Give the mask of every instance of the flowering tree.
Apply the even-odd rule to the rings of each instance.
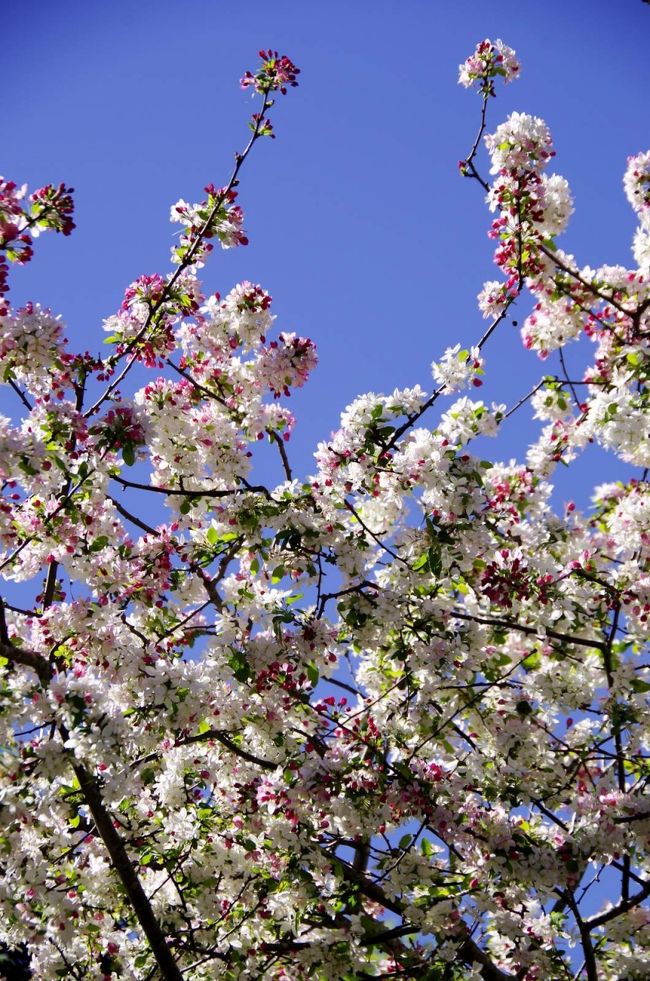
[[[479,169],[478,157],[495,84],[520,72],[513,50],[485,40],[461,68],[460,81],[483,98],[479,133],[460,171],[486,191],[501,278],[485,285],[478,302],[489,325],[474,347],[449,349],[433,368],[435,387],[361,396],[343,412],[340,429],[317,449],[314,475],[296,480],[287,447],[294,420],[283,398],[305,382],[317,359],[311,341],[274,330],[270,295],[250,282],[206,298],[197,276],[215,242],[226,248],[246,243],[242,213],[235,202],[240,171],[253,145],[273,132],[269,116],[275,95],[297,84],[298,68],[271,50],[241,82],[260,96],[249,139],[225,188],[207,187],[202,202],[174,204],[171,220],[181,225],[172,274],[143,276],[128,287],[120,310],[104,322],[113,351],[106,358],[68,352],[59,318],[33,304],[15,310],[2,301],[0,367],[23,418],[3,421],[0,567],[6,584],[0,619],[3,739],[0,934],[5,943],[28,949],[34,978],[313,979],[639,979],[648,977],[650,870],[643,853],[650,831],[646,646],[650,605],[650,403],[650,152],[629,159],[625,191],[641,222],[634,240],[635,267],[586,268],[555,245],[572,211],[567,182],[545,171],[555,152],[544,121],[516,112],[486,137],[491,181]],[[542,358],[559,351],[557,374],[548,374],[512,408],[449,395],[481,385],[484,347],[524,289],[535,303],[522,328],[523,343]],[[0,240],[6,260],[27,263],[40,230],[73,231],[71,189],[48,186],[33,194],[5,181],[0,188]],[[552,473],[595,440],[640,472],[638,478],[597,487],[592,512],[555,514],[549,502]],[[497,434],[501,421],[530,399],[542,425],[523,463],[491,463],[469,452],[474,437]],[[584,335],[593,343],[593,361],[579,379],[565,373],[563,347]],[[279,482],[260,483],[253,450],[260,439],[275,444]]]

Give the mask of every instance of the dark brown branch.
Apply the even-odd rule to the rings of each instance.
[[[584,957],[584,967],[586,971],[587,981],[598,981],[598,971],[594,948],[590,933],[590,929],[583,919],[578,908],[576,901],[571,891],[567,890],[556,890],[565,903],[571,909],[580,934]]]
[[[5,613],[5,604],[2,598],[0,596],[0,643],[4,645],[9,645],[10,643]]]
[[[324,593],[320,596],[317,617],[321,618],[324,612],[327,602],[333,599],[338,599],[341,597],[352,594],[357,594],[362,598],[372,605],[376,605],[375,597],[376,595],[376,585],[365,580],[354,585],[340,590],[334,593]],[[375,591],[375,595],[371,596],[364,592],[364,587]]]
[[[140,925],[146,936],[164,981],[182,981],[182,974],[169,948],[162,930],[126,850],[124,843],[115,828],[111,817],[104,804],[100,789],[94,777],[86,770],[84,766],[75,760],[71,762],[82,793],[87,802],[98,832],[109,854],[113,866],[119,877]]]
[[[504,420],[509,418],[530,399],[539,389],[543,387],[547,380],[545,376],[525,395],[505,413],[503,417]]]
[[[348,499],[344,499],[344,506],[350,511],[363,530],[372,538],[379,547],[394,559],[400,562],[408,568],[410,568],[409,563],[398,555],[383,542],[378,534],[374,533],[364,522],[357,511]]]
[[[404,916],[404,905],[398,900],[394,900],[387,896],[379,885],[365,875],[358,872],[350,865],[339,858],[335,860],[342,870],[343,878],[352,885],[356,886],[359,892],[368,898],[400,916]],[[470,936],[465,926],[466,934],[459,947],[459,955],[466,964],[477,963],[481,965],[481,972],[485,981],[510,981],[514,977],[500,970]]]
[[[260,758],[239,747],[232,739],[230,735],[221,730],[210,729],[191,736],[176,740],[172,748],[176,748],[213,740],[218,742],[230,751],[241,758],[262,768],[270,771],[278,769],[281,764]],[[159,759],[164,755],[160,752],[153,752],[132,762],[131,767],[141,766]]]
[[[281,764],[262,759],[237,746],[227,735],[220,731],[213,731],[213,738],[234,754],[247,761],[268,770],[276,770]],[[187,743],[199,741],[198,736],[188,738]]]
[[[650,894],[650,882],[649,880],[641,890],[627,899],[622,901],[612,908],[585,921],[585,926],[590,930],[603,925],[641,904]]]
[[[481,116],[479,128],[472,147],[468,156],[462,163],[462,175],[477,180],[486,193],[489,191],[489,186],[485,180],[481,177],[474,163],[474,159],[477,153],[481,140],[486,128],[486,121],[487,107],[490,93],[489,89],[484,91],[483,98]]]
[[[277,444],[283,467],[286,476],[289,481],[293,480],[292,470],[289,461],[284,442],[279,434],[273,430],[268,430],[269,436],[273,442]]]
[[[15,392],[27,410],[31,412],[33,407],[29,401],[26,396],[17,384],[11,379],[9,379],[8,382],[10,386]]]
[[[25,617],[39,619],[43,614],[37,610],[31,610],[16,606],[15,604],[10,603],[5,600],[4,603],[4,608]]]
[[[630,815],[614,817],[612,819],[614,823],[621,824],[631,823],[650,819],[650,811],[637,813]]]
[[[55,561],[50,563],[46,579],[42,603],[43,609],[46,609],[51,606],[55,595],[58,570],[58,562]]]
[[[182,981],[182,975],[167,945],[165,938],[123,843],[104,804],[97,781],[77,759],[68,758],[79,783],[80,789],[89,807],[95,824],[132,906],[134,912],[148,940],[164,981]],[[53,675],[53,668],[47,659],[35,651],[21,649],[0,641],[0,655],[15,663],[24,665],[33,669],[44,687],[48,687]],[[69,733],[60,725],[62,735],[67,739]]]
[[[205,395],[205,397],[217,402],[226,408],[230,408],[223,398],[200,383],[186,370],[177,365],[171,358],[166,358],[166,364],[168,365],[182,377],[189,382],[200,392]]]
[[[178,496],[190,499],[211,498],[222,498],[245,493],[262,493],[268,497],[269,493],[267,488],[261,485],[251,485],[242,481],[242,486],[230,489],[215,489],[195,490],[160,487],[128,480],[114,473],[111,478],[124,487],[157,493],[169,496]]]
[[[612,645],[614,641],[621,613],[621,606],[619,602],[614,608],[611,626],[606,644],[603,648],[603,663],[609,691],[611,692],[614,687],[613,665],[612,658]],[[612,722],[612,730],[616,753],[616,763],[617,783],[619,791],[624,794],[626,790],[625,758],[620,721],[613,715]],[[622,883],[622,900],[625,902],[629,900],[630,888],[630,859],[628,853],[623,858]]]
[[[53,675],[53,669],[50,663],[44,656],[37,652],[25,649],[0,641],[0,656],[4,657],[9,661],[13,663],[29,667],[35,672],[44,687],[48,686]]]
[[[627,316],[632,317],[634,312],[627,309],[611,297],[601,292],[594,285],[583,278],[578,270],[574,269],[558,257],[557,253],[540,242],[538,246],[541,252],[545,255],[560,269],[579,283],[593,295],[607,304],[612,306],[620,312]]]
[[[451,617],[484,625],[499,627],[542,638],[544,636],[571,644],[601,651],[606,647],[605,643],[595,639],[591,640],[587,638],[576,637],[546,628],[542,632],[541,628],[524,625],[504,619],[482,617],[463,613],[456,611],[450,611]]]
[[[132,514],[125,508],[114,498],[108,494],[108,498],[113,504],[120,515],[131,523],[138,527],[146,533],[155,537],[157,534],[156,530],[136,516]]]

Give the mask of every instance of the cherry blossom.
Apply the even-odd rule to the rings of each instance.
[[[517,55],[501,41],[484,40],[461,68],[460,82],[482,92],[480,133],[460,169],[485,195],[498,273],[478,294],[484,333],[464,336],[432,362],[433,392],[418,385],[362,394],[341,412],[339,428],[317,445],[312,473],[296,474],[291,459],[292,395],[318,365],[315,345],[292,324],[277,324],[270,293],[244,280],[222,295],[206,284],[211,246],[244,246],[243,215],[235,201],[242,169],[254,145],[271,131],[272,94],[297,85],[298,68],[271,49],[241,82],[262,104],[251,116],[249,140],[224,186],[206,185],[202,201],[172,205],[172,221],[182,226],[169,271],[142,275],[126,288],[122,305],[105,320],[108,354],[70,353],[60,316],[33,303],[14,310],[5,291],[8,262],[28,262],[37,230],[73,231],[70,190],[48,186],[33,194],[9,180],[0,183],[0,289],[0,376],[16,406],[0,428],[0,683],[1,687],[0,940],[28,957],[33,978],[297,981],[393,977],[497,981],[643,980],[649,971],[648,643],[650,627],[648,152],[629,159],[624,188],[640,222],[633,242],[634,267],[585,265],[555,244],[574,208],[567,181],[544,171],[554,153],[550,128],[539,118],[516,112],[486,137],[488,178],[478,167],[495,83],[519,75]],[[538,382],[511,405],[476,398],[491,363],[484,350],[515,304],[521,305],[521,341],[541,370]],[[560,464],[570,466],[595,443],[617,464],[583,510],[573,499],[557,506],[552,481]],[[512,414],[531,408],[530,444],[522,459],[500,460],[499,439]],[[582,369],[569,373],[564,352],[569,343],[585,357]]]

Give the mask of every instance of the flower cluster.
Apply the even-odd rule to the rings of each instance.
[[[633,156],[628,159],[628,164],[624,178],[624,186],[627,198],[635,211],[639,216],[641,224],[646,230],[650,232],[650,151]]]
[[[279,56],[278,52],[270,49],[266,50],[261,49],[259,53],[262,63],[254,74],[247,70],[241,80],[241,89],[253,88],[256,92],[266,96],[275,91],[279,91],[284,95],[287,91],[287,86],[298,87],[297,77],[301,72],[286,55]]]
[[[24,264],[30,261],[33,255],[33,240],[41,231],[49,229],[69,235],[75,227],[72,217],[74,210],[72,195],[73,189],[61,184],[56,187],[48,185],[33,192],[29,199],[31,206],[26,207],[23,203],[27,193],[27,185],[19,186],[0,177],[0,316],[9,310],[3,295],[8,292],[8,262]]]
[[[633,245],[633,254],[636,262],[646,277],[650,274],[650,151],[629,158],[624,180],[624,186],[627,198],[639,217],[640,224],[635,234]]]
[[[52,229],[66,236],[70,235],[76,226],[72,219],[74,211],[74,203],[72,198],[73,188],[68,188],[62,183],[56,186],[49,184],[33,192],[30,199],[32,203],[30,219],[31,234],[35,237],[43,230]]]
[[[493,222],[490,236],[498,242],[495,254],[495,261],[507,278],[499,289],[493,282],[486,284],[478,299],[483,315],[498,314],[521,288],[525,277],[532,278],[539,274],[543,263],[539,245],[563,231],[572,210],[572,201],[567,182],[557,175],[548,176],[541,173],[554,153],[550,132],[543,120],[523,113],[513,113],[495,132],[484,137],[492,162],[491,173],[496,175],[488,194],[488,203],[491,210],[500,212]]]
[[[182,319],[190,316],[197,310],[202,297],[198,280],[187,270],[180,275],[173,275],[165,279],[158,274],[141,276],[127,288],[118,313],[107,318],[104,322],[104,329],[109,335],[106,342],[116,344],[118,355],[133,351],[137,359],[152,367],[175,348],[173,332],[174,325]]]
[[[478,348],[462,349],[458,343],[454,348],[448,348],[445,352],[441,361],[432,363],[432,370],[435,381],[444,387],[444,392],[448,393],[460,390],[470,385],[478,388],[482,383],[480,376],[484,374],[483,361]]]
[[[513,112],[505,122],[499,125],[494,133],[486,135],[485,142],[491,157],[492,166],[490,173],[497,174],[504,172],[512,177],[532,172],[540,172],[555,153],[550,133],[544,121],[525,113]]]
[[[520,74],[520,65],[513,50],[499,39],[493,42],[487,39],[478,44],[473,54],[469,56],[463,64],[459,66],[459,82],[466,88],[476,86],[483,95],[494,95],[494,79],[501,76],[507,84]]]
[[[241,208],[233,203],[237,197],[237,192],[231,189],[223,188],[216,189],[212,184],[204,188],[208,197],[201,202],[191,205],[183,200],[176,202],[172,207],[170,213],[170,221],[184,225],[185,229],[181,236],[180,244],[172,250],[172,261],[177,264],[202,266],[205,258],[213,248],[209,240],[216,237],[221,245],[225,249],[247,244],[248,240],[243,229],[243,213]]]

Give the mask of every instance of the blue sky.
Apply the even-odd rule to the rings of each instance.
[[[523,66],[521,80],[502,90],[491,106],[491,128],[514,109],[545,117],[558,149],[553,169],[570,179],[577,210],[561,243],[583,263],[631,263],[629,245],[635,224],[620,184],[627,155],[650,147],[650,58],[650,8],[639,0],[453,2],[438,0],[282,0],[237,4],[220,0],[93,0],[25,0],[3,19],[3,170],[6,177],[35,186],[62,180],[76,187],[77,229],[71,238],[43,236],[34,263],[14,275],[14,302],[32,299],[64,315],[74,347],[101,349],[101,319],[117,310],[125,285],[142,273],[166,272],[174,227],[168,223],[169,205],[180,197],[197,201],[206,182],[224,183],[235,151],[244,145],[252,99],[237,86],[243,70],[255,67],[257,48],[272,46],[301,66],[300,87],[281,100],[275,115],[277,141],[262,141],[243,172],[240,200],[246,213],[250,247],[216,254],[204,272],[207,290],[225,292],[241,278],[259,282],[273,294],[278,328],[308,334],[318,345],[321,364],[307,387],[293,398],[299,425],[291,445],[298,472],[309,472],[314,445],[336,428],[339,412],[356,394],[418,383],[431,388],[430,361],[451,344],[473,344],[485,327],[474,300],[485,279],[497,278],[486,233],[490,221],[478,185],[460,179],[455,166],[472,145],[481,100],[456,84],[458,65],[484,36],[501,37],[516,49]],[[487,381],[480,396],[512,403],[538,378],[543,366],[521,347],[518,331],[506,322],[487,350]],[[607,479],[609,458],[595,452],[562,490],[563,499],[581,492],[569,482]],[[522,454],[531,423],[523,416],[512,419],[496,456]]]

